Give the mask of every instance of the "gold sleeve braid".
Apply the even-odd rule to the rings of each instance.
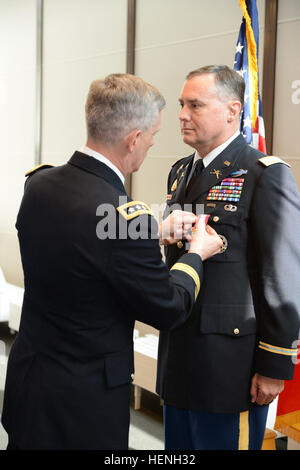
[[[200,281],[199,276],[194,268],[186,264],[178,262],[174,264],[170,270],[176,270],[184,272],[192,278],[195,284],[195,301],[197,298],[198,294],[200,290]]]

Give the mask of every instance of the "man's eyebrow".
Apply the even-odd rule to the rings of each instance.
[[[180,98],[177,100],[181,103],[183,103],[183,101],[185,101],[189,103],[200,103],[202,102],[198,99],[197,98],[184,100],[181,98]]]

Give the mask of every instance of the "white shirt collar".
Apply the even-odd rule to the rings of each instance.
[[[205,168],[206,167],[224,150],[233,140],[239,136],[241,130],[237,130],[231,137],[222,144],[219,146],[215,148],[203,158],[203,162]],[[194,156],[194,162],[198,161],[196,160],[200,158],[201,158],[197,151],[196,152]]]
[[[124,185],[125,181],[125,178],[121,172],[111,161],[101,154],[90,148],[86,146],[83,146],[80,150],[80,152],[84,153],[94,158],[108,166],[111,169],[118,175]]]

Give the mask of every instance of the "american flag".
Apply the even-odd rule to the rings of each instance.
[[[238,0],[243,13],[243,18],[239,33],[236,49],[235,57],[234,68],[244,78],[246,86],[245,91],[245,99],[241,117],[240,129],[247,143],[266,154],[265,130],[262,112],[262,106],[259,91],[258,64],[259,30],[256,0]]]

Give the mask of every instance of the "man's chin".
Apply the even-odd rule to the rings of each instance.
[[[188,135],[184,134],[183,133],[182,139],[183,137],[183,142],[189,145],[192,145],[193,141],[193,139],[191,139]]]

